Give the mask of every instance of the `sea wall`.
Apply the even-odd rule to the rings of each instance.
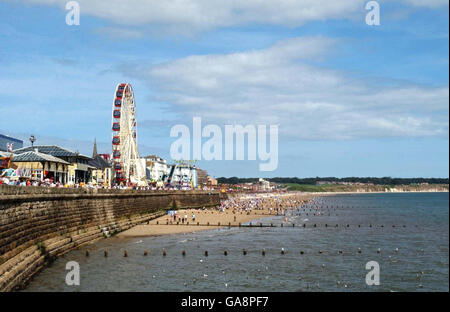
[[[38,272],[56,257],[80,246],[125,230],[137,224],[144,223],[165,213],[169,209],[179,208],[209,207],[219,204],[221,195],[217,192],[199,191],[155,191],[76,189],[29,187],[10,186],[0,185],[0,291],[10,291],[24,286],[34,274]]]

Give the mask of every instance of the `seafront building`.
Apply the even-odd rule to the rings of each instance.
[[[197,175],[197,171],[196,167],[193,166],[188,164],[176,164],[178,165],[174,165],[173,172],[171,176],[171,183],[173,186],[184,187],[197,188],[198,182]]]
[[[266,191],[268,191],[272,189],[269,181],[262,179],[264,178],[259,178],[258,182],[254,184],[256,186],[255,190]]]
[[[197,173],[198,185],[202,188],[208,186],[209,181],[208,178],[208,174],[205,170],[198,168],[197,169]]]
[[[94,142],[92,158],[88,161],[88,165],[93,168],[91,172],[91,177],[90,182],[97,185],[103,185],[106,187],[110,187],[112,184],[112,167],[109,154],[98,154],[96,140]]]
[[[170,172],[170,165],[167,164],[166,160],[158,156],[154,155],[151,155],[144,157],[145,161],[146,175],[147,179],[151,181],[152,182],[158,182],[167,180],[167,178]]]
[[[8,152],[0,151],[0,175],[7,177],[11,181],[23,182],[25,180],[42,181],[48,183],[58,183],[62,185],[97,185],[105,187],[113,186],[114,176],[112,162],[109,154],[98,154],[96,141],[94,143],[92,157],[87,156],[56,145],[37,145],[18,148]],[[182,189],[203,189],[217,185],[217,181],[208,175],[206,171],[200,169],[189,162],[180,161],[169,165],[166,160],[156,155],[150,155],[140,159],[146,170],[146,176],[150,186],[161,188],[170,187]]]
[[[64,184],[68,182],[69,163],[59,158],[36,151],[29,151],[18,154],[15,154],[12,158],[12,163],[17,167],[14,172],[15,176],[37,180],[51,179],[55,182]]]
[[[111,164],[100,155],[96,155],[92,160],[89,160],[88,165],[92,167],[91,172],[91,182],[98,185],[102,184],[102,185],[110,187],[112,184],[112,168]]]
[[[89,183],[92,175],[92,170],[96,169],[95,166],[89,165],[89,161],[93,159],[92,158],[82,154],[54,145],[39,145],[35,146],[31,146],[18,149],[14,150],[14,154],[18,155],[29,152],[36,152],[42,154],[46,154],[55,157],[64,161],[68,163],[68,175],[66,183],[70,184]],[[47,171],[46,175],[44,171],[44,179],[47,178],[51,179],[52,175],[51,171]],[[13,160],[14,163],[14,157]]]
[[[166,160],[156,155],[151,155],[144,157],[145,161],[146,173],[147,179],[152,183],[162,184],[167,183],[174,187],[189,188],[198,188],[198,173],[199,169],[195,166],[188,163],[180,162],[173,164],[168,164]]]
[[[218,186],[218,181],[212,177],[211,176],[207,176],[207,182],[208,180],[207,185],[210,187],[214,187]]]

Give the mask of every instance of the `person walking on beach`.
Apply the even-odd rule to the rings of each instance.
[[[195,215],[196,214],[192,213],[192,221],[195,222]]]

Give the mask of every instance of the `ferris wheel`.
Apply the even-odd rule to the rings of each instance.
[[[113,114],[112,119],[112,153],[114,174],[116,183],[135,183],[139,185],[146,185],[145,167],[140,158],[137,146],[137,131],[136,108],[133,90],[130,84],[125,83],[117,84],[112,109]]]

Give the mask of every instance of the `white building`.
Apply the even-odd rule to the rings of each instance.
[[[169,182],[173,186],[188,187],[192,187],[196,188],[198,184],[197,172],[197,168],[195,166],[188,164],[179,162],[175,164],[169,164],[162,158],[155,155],[152,155],[144,157],[145,163],[146,173],[147,179],[153,182]]]
[[[174,169],[173,172],[171,179],[171,183],[173,186],[192,187],[196,188],[198,184],[197,172],[197,168],[193,166],[186,164],[177,164]]]
[[[264,178],[259,178],[259,181],[260,189],[264,191],[268,191],[271,190],[270,182],[269,181],[262,179]]]
[[[151,181],[155,181],[157,182],[166,180],[169,173],[170,167],[164,159],[158,156],[154,155],[149,155],[151,156],[144,157],[145,159],[146,177]]]
[[[192,167],[191,167],[187,165],[176,165],[172,178],[172,184],[177,185],[189,186],[193,175],[192,172]]]

